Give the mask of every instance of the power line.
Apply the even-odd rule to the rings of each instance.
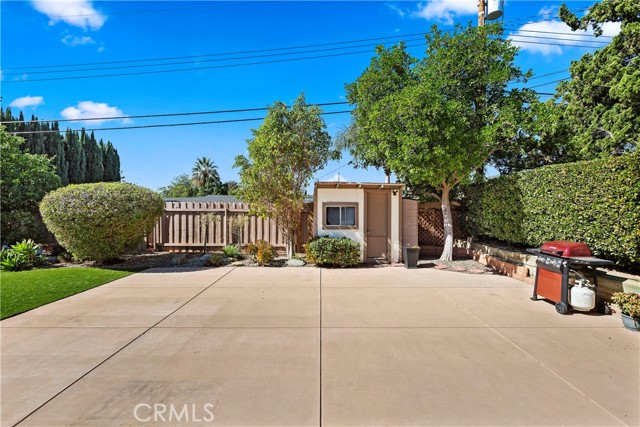
[[[333,173],[351,164],[351,161],[340,166],[321,176],[315,178],[318,179],[318,180],[332,174]]]
[[[173,60],[219,56],[237,55],[258,53],[287,50],[310,48],[335,45],[359,43],[377,40],[396,39],[406,37],[423,36],[427,33],[421,32],[419,33],[412,33],[379,37],[333,42],[275,48],[215,53],[195,55],[137,59],[110,61],[64,64],[26,66],[6,67],[2,70],[23,70],[43,68],[55,68],[85,66],[145,62]],[[530,18],[524,17],[502,21],[509,22]],[[530,16],[531,17],[538,17],[553,14],[553,12],[543,14]],[[556,18],[547,18],[532,22],[543,22]],[[442,30],[447,32],[454,31],[456,28],[452,28]],[[575,12],[587,9],[576,9]],[[22,73],[12,73],[15,74],[24,74]]]
[[[250,62],[246,63],[219,65],[215,66],[195,67],[175,69],[163,70],[145,71],[122,73],[101,74],[80,76],[43,78],[39,79],[6,81],[3,83],[25,83],[41,81],[71,80],[80,79],[86,79],[106,77],[115,77],[135,75],[142,75],[168,73],[174,72],[191,71],[210,69],[216,69],[240,67],[246,66],[267,64],[300,61],[305,60],[352,55],[354,54],[371,53],[370,49],[358,51],[332,54],[322,55],[317,55],[306,57],[284,59]],[[406,47],[411,47],[422,46],[422,44],[410,44]]]
[[[510,31],[526,32],[533,33],[549,34],[576,37],[602,38],[614,38],[614,36],[609,36],[603,35],[595,37],[594,35],[586,34],[568,33],[548,31],[536,30],[528,30],[512,28],[505,28],[503,29]]]
[[[566,78],[564,79],[560,79],[544,83],[532,86],[523,89],[533,89],[539,87],[564,81],[569,80]]]
[[[84,129],[87,132],[103,131],[122,130],[171,127],[176,127],[213,124],[230,123],[256,121],[265,120],[264,116],[259,118],[252,118],[234,119],[211,121],[159,124],[130,126],[116,127],[98,128]],[[79,132],[83,129],[65,129],[67,130],[47,130],[31,131],[9,132],[14,135],[29,134],[52,133],[68,132]],[[349,113],[352,111],[350,110],[342,110],[344,111],[326,112],[319,113],[323,115],[329,115]]]
[[[367,53],[371,53],[371,49],[357,51],[320,55],[316,55],[304,57],[281,59],[260,61],[232,64],[198,67],[193,67],[163,70],[141,71],[130,72],[74,76],[64,77],[50,77],[37,79],[6,81],[4,83],[25,83],[41,81],[75,80],[108,77],[118,77],[136,75],[160,74],[167,73],[202,70],[232,68],[248,66],[299,61],[324,58],[344,56]],[[593,49],[598,47],[592,46],[571,44],[536,42],[522,40],[512,40],[517,43],[545,45],[568,47],[577,47]],[[406,44],[407,48],[423,46],[422,42],[415,44]]]
[[[129,65],[124,65],[104,67],[76,69],[41,71],[37,71],[29,72],[29,74],[44,74],[63,73],[118,69],[157,67],[171,65],[178,65],[200,63],[204,63],[239,60],[268,57],[281,56],[312,53],[319,52],[341,50],[358,48],[363,47],[379,46],[381,43],[378,43],[336,47],[301,51],[299,52],[290,52],[265,54],[237,57],[187,61],[175,62],[171,62],[155,64]],[[21,72],[5,73],[5,76],[25,74]],[[417,41],[423,38],[404,39],[403,41]],[[382,42],[382,44],[396,43],[397,41]]]
[[[233,109],[225,110],[199,111],[195,112],[166,113],[158,114],[133,115],[123,116],[100,117],[71,119],[51,120],[38,120],[36,121],[42,123],[55,122],[74,122],[97,121],[140,118],[149,118],[168,117],[181,116],[204,115],[247,112],[264,111],[269,110],[269,107],[258,107],[256,108]],[[306,104],[310,106],[323,106],[344,105],[349,103],[346,101],[341,101],[339,102],[332,102],[312,104]],[[0,124],[23,123],[27,123],[24,121],[14,120],[0,122]],[[289,108],[292,107],[288,105],[285,107]]]
[[[151,118],[172,117],[219,114],[238,113],[261,111],[267,111],[270,107],[254,107],[250,108],[218,110],[199,111],[170,113],[146,114],[85,118],[67,119],[38,119],[34,121],[18,120],[4,121],[0,121],[0,124],[6,124],[29,123],[35,122],[40,123],[52,123],[77,122],[100,121],[128,119]],[[308,104],[310,106],[315,106],[322,107],[338,105],[346,105],[350,103],[346,101],[339,101],[335,102],[328,102]],[[556,71],[527,79],[532,80],[569,71],[567,69]],[[537,93],[540,95],[552,95],[545,93]],[[285,107],[289,108],[292,106],[288,105]]]
[[[513,37],[530,38],[538,40],[549,40],[570,42],[589,43],[595,43],[601,46],[609,45],[610,41],[588,40],[575,39],[567,38],[563,38],[548,36],[542,36],[519,34],[509,34],[508,37]]]
[[[368,44],[327,48],[295,52],[276,53],[230,58],[223,58],[194,61],[171,62],[167,63],[157,64],[127,65],[115,66],[92,68],[43,71],[37,71],[31,72],[28,74],[47,74],[77,72],[104,70],[138,68],[157,67],[169,65],[177,65],[238,60],[267,57],[281,56],[312,53],[317,52],[340,50],[364,47],[378,46],[380,43]],[[545,39],[567,41],[572,41],[574,40],[560,38],[522,35],[509,35],[512,37],[526,37],[538,39]],[[596,42],[588,41],[588,43],[605,43],[600,46],[588,46],[571,44],[570,46],[595,48],[604,46],[608,42]],[[514,41],[525,43],[532,43],[531,41],[511,39]],[[421,38],[405,39],[404,42],[421,40]],[[14,73],[6,73],[5,76],[24,74],[20,72]],[[557,43],[547,43],[553,45],[566,46],[570,45]],[[381,44],[395,43],[397,41],[389,41]],[[542,41],[535,44],[544,44]],[[38,81],[38,79],[30,81]],[[417,46],[418,44],[410,46]]]
[[[347,44],[366,42],[376,40],[395,39],[405,37],[411,37],[420,35],[423,36],[427,33],[421,32],[419,33],[413,33],[398,35],[370,38],[344,41],[313,44],[284,47],[226,52],[211,53],[207,54],[191,55],[167,57],[124,60],[86,63],[66,64],[30,66],[12,67],[4,68],[4,70],[11,70],[16,69],[23,70],[35,68],[56,68],[76,66],[85,66],[113,64],[156,61],[175,60],[193,58],[199,58],[217,56],[239,55],[277,51],[288,50],[312,48],[318,47]]]

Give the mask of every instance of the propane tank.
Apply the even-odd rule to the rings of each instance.
[[[596,307],[596,293],[589,281],[585,279],[579,279],[571,289],[570,294],[570,304],[573,309],[580,311],[589,311]]]

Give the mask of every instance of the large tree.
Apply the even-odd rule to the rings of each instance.
[[[571,79],[559,84],[557,97],[561,99],[562,116],[570,128],[571,132],[570,142],[579,158],[586,159],[616,155],[636,150],[640,137],[640,2],[636,0],[605,0],[593,5],[583,17],[578,18],[564,4],[560,10],[560,18],[575,31],[592,28],[597,37],[602,34],[604,24],[613,22],[621,25],[620,33],[613,38],[610,44],[592,53],[585,54],[581,59],[570,64]]]
[[[332,149],[331,139],[326,130],[326,124],[320,115],[322,110],[316,106],[307,105],[304,95],[300,95],[289,109],[284,102],[277,101],[271,106],[262,125],[257,129],[252,130],[253,138],[248,140],[248,157],[238,155],[234,167],[240,168],[240,182],[236,192],[242,200],[249,203],[252,213],[265,217],[270,217],[275,219],[287,243],[287,256],[292,257],[296,233],[300,225],[303,202],[306,195],[306,188],[314,174],[326,165],[327,161],[338,157],[339,153]]]
[[[411,194],[429,194],[441,201],[445,236],[444,249],[440,259],[445,261],[452,260],[453,242],[453,226],[450,205],[450,191],[459,183],[470,179],[476,171],[484,165],[495,150],[508,144],[514,144],[528,133],[523,130],[523,122],[535,95],[531,90],[507,89],[508,82],[525,81],[529,74],[522,71],[515,63],[517,48],[502,37],[503,31],[499,24],[479,28],[470,26],[464,27],[459,26],[451,33],[443,32],[434,27],[426,37],[427,45],[425,57],[415,68],[415,80],[402,89],[385,96],[363,110],[356,102],[354,116],[360,129],[366,127],[372,141],[386,141],[379,154],[399,178],[406,183]]]
[[[60,178],[56,175],[55,168],[50,158],[43,154],[37,155],[23,152],[20,147],[25,145],[24,139],[7,133],[4,126],[0,126],[0,174],[1,230],[2,242],[12,244],[25,238],[39,239],[42,227],[38,215],[38,204],[47,192],[60,186]]]
[[[416,83],[417,77],[412,68],[417,61],[407,53],[405,44],[402,42],[388,49],[383,46],[376,47],[376,55],[371,61],[367,69],[353,82],[345,85],[348,101],[358,106],[353,113],[352,121],[349,126],[337,135],[336,142],[336,147],[340,150],[348,149],[353,159],[353,164],[358,167],[372,167],[383,170],[388,183],[390,179],[391,170],[386,153],[389,149],[389,145],[394,143],[394,137],[374,132],[381,123],[372,121],[371,111],[386,97],[402,90],[406,87]]]
[[[196,159],[196,163],[192,169],[192,182],[197,190],[197,195],[204,196],[211,194],[218,194],[219,189],[222,184],[217,169],[217,167],[211,159],[203,156],[203,157]]]
[[[172,180],[170,184],[166,187],[163,187],[159,189],[160,194],[164,197],[195,197],[197,194],[197,189],[193,185],[191,178],[186,174],[181,174]]]

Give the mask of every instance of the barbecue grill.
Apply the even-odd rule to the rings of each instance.
[[[542,244],[538,249],[527,249],[528,252],[537,255],[536,266],[537,266],[532,299],[536,301],[540,296],[555,303],[555,310],[561,314],[567,314],[572,307],[570,303],[570,276],[578,276],[580,286],[586,285],[593,288],[595,295],[595,307],[600,313],[605,313],[607,309],[605,302],[598,296],[596,267],[614,265],[612,261],[597,258],[592,256],[591,250],[586,244],[566,241],[553,241]],[[586,311],[582,307],[580,311]]]

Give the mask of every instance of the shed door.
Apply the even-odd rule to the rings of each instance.
[[[366,191],[366,256],[369,261],[373,261],[383,259],[388,261],[389,215],[389,191]]]

